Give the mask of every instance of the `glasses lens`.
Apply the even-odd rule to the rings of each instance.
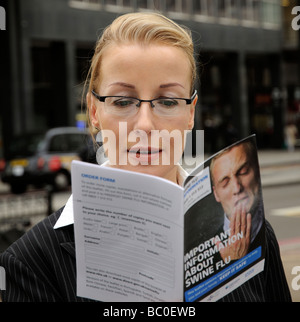
[[[115,96],[117,97],[106,97],[105,102],[105,108],[106,112],[112,114],[120,116],[130,116],[136,114],[140,105],[140,101],[137,99],[129,97],[121,97]],[[178,114],[183,111],[186,106],[186,101],[181,99],[167,98],[160,98],[152,101],[152,103],[150,106],[155,114],[161,116],[173,116]]]
[[[153,101],[154,109],[154,113],[155,113],[162,116],[166,116],[170,115],[170,116],[178,114],[181,110],[185,107],[186,103],[184,100],[167,98],[162,98]]]
[[[129,115],[134,113],[137,109],[139,102],[138,100],[133,98],[127,97],[107,97],[105,100],[105,106],[106,112],[117,115]]]

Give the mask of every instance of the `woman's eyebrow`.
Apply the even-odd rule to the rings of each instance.
[[[115,82],[111,84],[110,83],[109,87],[114,86],[119,86],[128,88],[135,89],[135,86],[132,84],[121,82]],[[178,86],[183,88],[184,90],[184,86],[179,83],[168,83],[166,84],[162,84],[158,87],[161,88],[165,88],[174,87]]]
[[[111,84],[110,83],[109,87],[114,86],[120,86],[133,89],[136,87],[134,85],[122,82],[116,82]]]
[[[168,83],[166,84],[162,84],[161,83],[160,88],[166,88],[170,87],[179,86],[183,88],[185,87],[179,83]]]

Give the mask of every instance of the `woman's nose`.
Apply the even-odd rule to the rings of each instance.
[[[148,134],[152,131],[150,130],[155,130],[154,118],[155,116],[152,109],[153,109],[150,102],[142,102],[135,117],[136,118],[134,126],[134,130],[136,131],[140,130],[144,131]]]

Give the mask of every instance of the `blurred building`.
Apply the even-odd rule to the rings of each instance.
[[[300,0],[282,0],[283,28],[283,36],[282,59],[282,77],[283,91],[282,95],[283,101],[283,106],[285,113],[285,125],[294,124],[298,127],[298,132],[300,135]],[[297,14],[291,14],[293,9]],[[298,134],[298,142],[300,142],[300,137]]]
[[[81,110],[81,93],[95,42],[101,31],[105,27],[117,16],[122,13],[137,11],[157,10],[192,29],[199,64],[200,80],[197,86],[200,96],[196,119],[196,129],[206,129],[206,149],[212,152],[235,139],[253,133],[257,133],[260,147],[282,148],[284,143],[283,131],[287,112],[298,108],[294,101],[299,101],[299,40],[296,32],[291,27],[293,1],[266,0],[72,0],[5,0],[3,5],[6,10],[7,29],[1,33],[1,68],[0,127],[4,144],[8,144],[10,135],[46,129],[56,126],[75,125]]]

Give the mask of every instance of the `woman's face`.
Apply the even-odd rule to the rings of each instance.
[[[196,97],[191,105],[187,105],[175,115],[167,116],[156,115],[149,102],[143,102],[133,115],[128,116],[111,114],[105,105],[92,95],[89,98],[90,117],[93,125],[101,129],[104,141],[104,148],[112,166],[128,170],[146,173],[162,177],[176,182],[177,169],[176,165],[182,154],[184,143],[185,131],[192,129],[194,122],[194,109],[197,99]],[[147,46],[133,45],[114,45],[106,49],[102,57],[101,68],[101,80],[94,90],[101,96],[125,96],[147,100],[164,97],[181,98],[190,98],[191,87],[191,70],[188,58],[182,50],[169,46],[155,44]]]

